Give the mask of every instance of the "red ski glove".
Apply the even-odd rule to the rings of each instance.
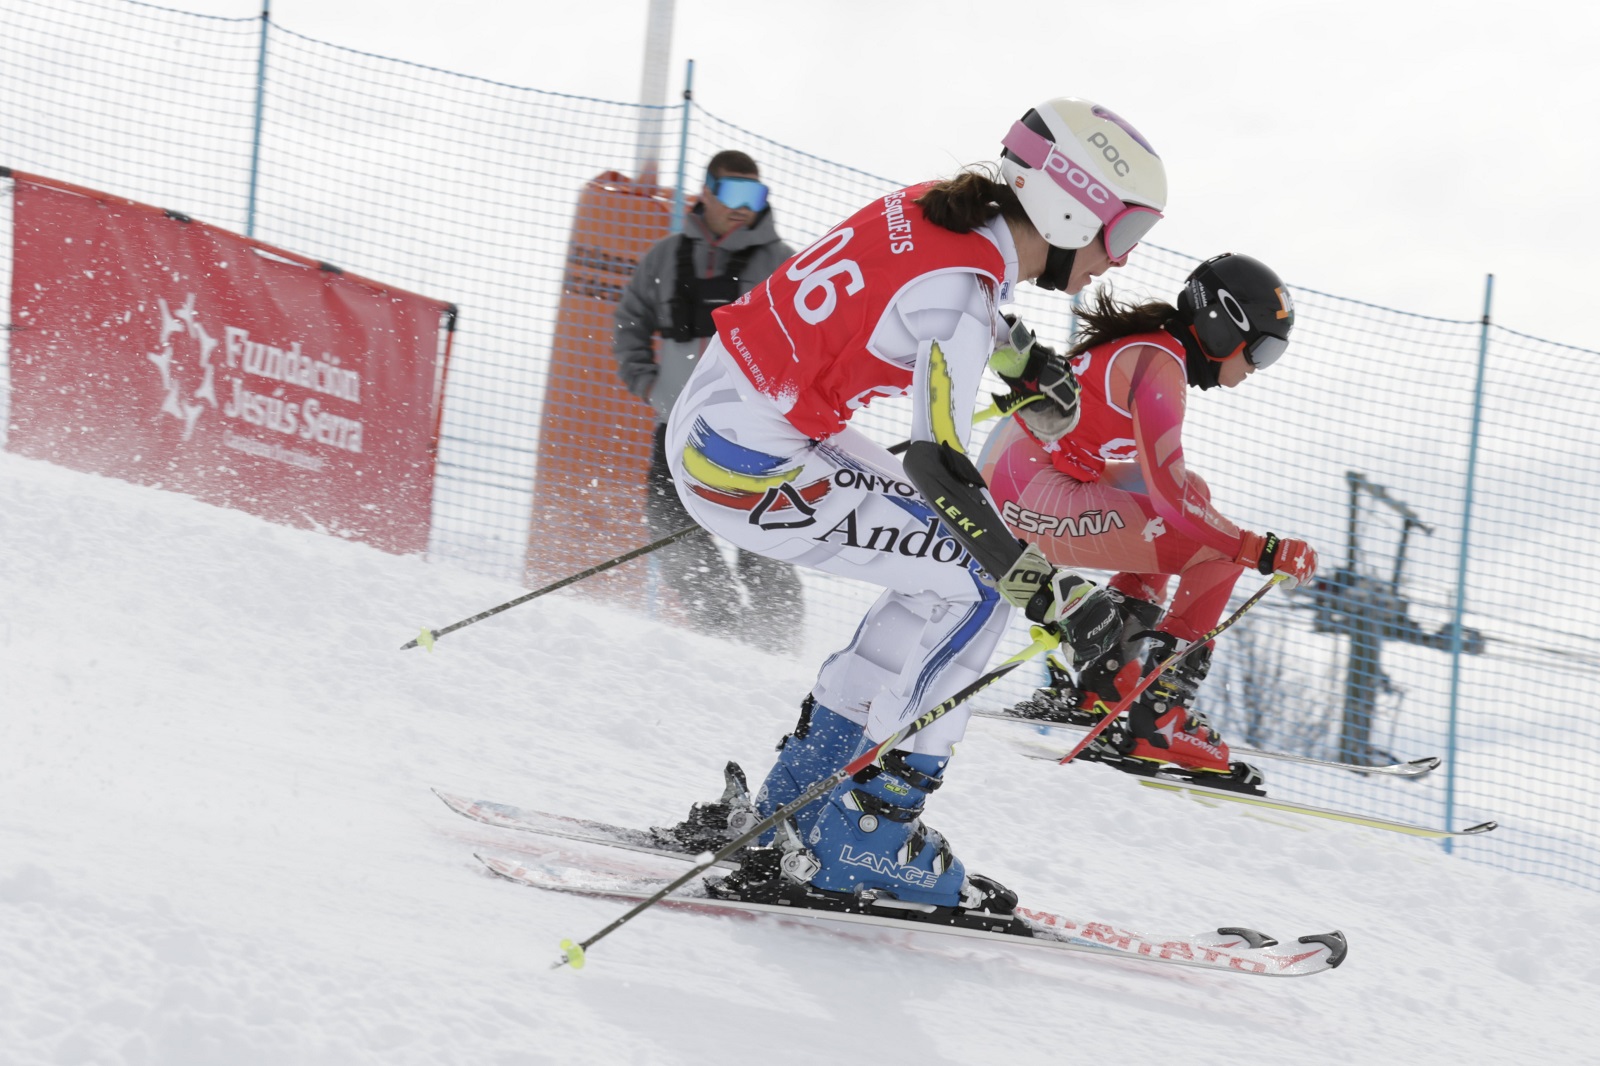
[[[1273,533],[1260,534],[1244,531],[1241,535],[1241,547],[1235,563],[1253,567],[1263,574],[1282,573],[1288,575],[1289,580],[1284,583],[1289,589],[1308,582],[1314,577],[1317,566],[1317,555],[1306,541],[1295,539],[1281,539]]]

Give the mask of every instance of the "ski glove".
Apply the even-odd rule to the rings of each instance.
[[[1241,533],[1241,547],[1235,563],[1253,567],[1263,574],[1283,573],[1289,576],[1284,586],[1291,589],[1314,578],[1317,566],[1317,555],[1306,541],[1295,539],[1282,539],[1272,533],[1258,534],[1245,531]]]
[[[997,348],[989,360],[991,366],[1011,390],[1007,395],[993,397],[1002,414],[1015,414],[1042,444],[1050,445],[1073,430],[1080,418],[1079,385],[1065,356],[1038,342],[1033,332],[1015,316],[1006,313],[1004,317],[1010,328],[1010,342]]]
[[[1053,567],[1036,546],[1030,544],[997,584],[997,589],[1005,599],[1023,609],[1029,620],[1052,628],[1071,650],[1075,663],[1086,663],[1099,658],[1109,651],[1120,633],[1120,621],[1114,596],[1105,589],[1074,573]]]

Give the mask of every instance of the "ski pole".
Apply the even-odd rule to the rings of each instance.
[[[1123,714],[1142,693],[1163,673],[1178,663],[1194,650],[1208,643],[1233,625],[1274,587],[1288,578],[1288,574],[1276,573],[1231,614],[1199,639],[1166,659],[1139,682],[1130,693],[1123,697],[1058,763],[1065,764],[1071,761],[1079,754],[1116,719]]]
[[[431,651],[435,641],[442,636],[569,585],[659,549],[684,538],[702,529],[697,525],[691,525],[657,540],[513,599],[507,602],[437,630],[424,629],[420,635],[401,646],[401,651],[421,645]]]
[[[1029,659],[1059,645],[1059,636],[1052,630],[1035,625],[1031,629],[1032,643],[1004,662],[917,718],[831,775],[813,784],[799,796],[726,845],[714,855],[702,856],[690,870],[666,885],[585,940],[575,942],[569,939],[561,941],[562,958],[550,967],[555,970],[566,965],[581,969],[589,948],[697,876],[729,857],[803,807],[825,796],[841,783],[878,761],[883,754],[905,739],[934,723]]]
[[[533,591],[527,593],[495,607],[437,630],[424,628],[419,636],[401,645],[400,651],[421,646],[431,651],[434,643],[440,637],[534,599],[662,548],[684,538],[701,529],[696,523],[649,543]],[[909,446],[910,441],[902,441],[887,449],[893,454],[903,453]]]

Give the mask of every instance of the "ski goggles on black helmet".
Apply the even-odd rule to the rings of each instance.
[[[1288,339],[1252,329],[1237,300],[1226,290],[1219,290],[1215,302],[1226,314],[1218,314],[1216,306],[1194,316],[1195,331],[1206,358],[1219,363],[1242,352],[1249,365],[1258,369],[1273,365],[1288,348]]]
[[[1035,170],[1046,174],[1075,200],[1087,208],[1101,223],[1101,237],[1108,256],[1114,261],[1123,260],[1163,216],[1159,210],[1146,206],[1128,204],[1083,168],[1062,153],[1056,143],[1034,131],[1020,121],[1014,124],[1001,144],[1019,160]]]
[[[1246,343],[1243,347],[1245,358],[1250,365],[1259,369],[1272,365],[1284,354],[1288,346],[1288,339],[1269,335],[1262,335]]]

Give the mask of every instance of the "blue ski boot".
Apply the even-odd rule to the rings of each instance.
[[[756,810],[763,819],[800,796],[808,787],[844,766],[857,753],[864,727],[816,703],[814,697],[808,695],[802,705],[800,718],[794,730],[780,742],[778,759],[768,774],[755,799]],[[800,839],[804,839],[822,811],[827,799],[814,801],[791,816]],[[773,843],[774,834],[769,831],[759,841],[764,845]],[[753,827],[754,821],[742,826],[732,826],[737,832]]]
[[[942,835],[922,823],[920,816],[927,795],[939,787],[948,758],[890,750],[877,765],[838,786],[829,797],[827,805],[805,838],[819,867],[808,883],[812,889],[870,899],[890,898],[904,904],[1010,913],[1016,905],[1016,895],[990,879],[967,875],[964,864],[955,857]]]
[[[982,928],[1003,928],[1014,919],[1017,896],[992,879],[968,874],[940,834],[922,824],[919,817],[927,794],[938,788],[948,758],[890,751],[874,766],[839,785],[826,799],[803,838],[789,819],[780,824],[773,844],[741,851],[737,872],[705,882],[712,896],[802,907],[887,914],[912,920],[977,921]],[[845,760],[869,749],[872,742],[861,739]]]
[[[716,851],[755,826],[759,821],[800,796],[808,787],[842,767],[857,752],[863,727],[817,704],[813,696],[806,696],[797,725],[778,745],[779,757],[752,803],[743,770],[731,761],[724,770],[725,789],[718,801],[695,803],[686,819],[674,825],[654,828],[650,831],[659,846],[689,853]],[[791,836],[802,840],[827,801],[825,796],[791,816],[796,827]],[[770,830],[759,839],[761,845],[774,844],[776,834]]]

